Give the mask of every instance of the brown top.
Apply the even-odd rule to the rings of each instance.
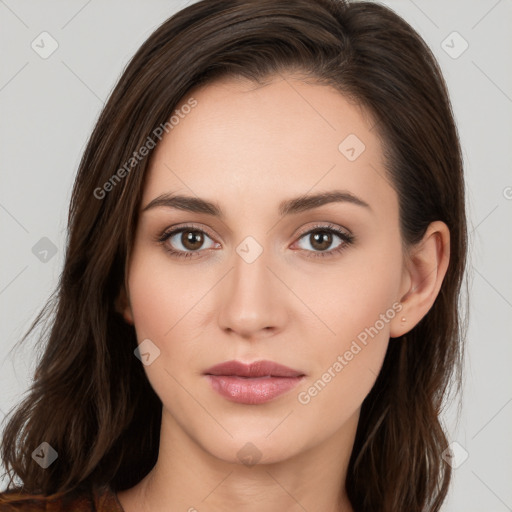
[[[26,495],[18,493],[12,491],[0,493],[0,512],[66,512],[70,511],[75,512],[124,512],[115,492],[109,487],[104,487],[100,488],[94,488],[88,492],[72,493],[60,498],[50,500],[35,496],[33,499],[27,499]],[[18,498],[13,501],[13,498]]]

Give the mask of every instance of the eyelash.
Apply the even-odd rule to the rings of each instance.
[[[355,237],[351,234],[341,231],[332,224],[322,225],[315,225],[315,226],[299,236],[299,240],[306,236],[316,232],[325,232],[335,234],[344,242],[336,248],[328,251],[305,251],[312,254],[306,256],[311,258],[324,257],[333,257],[339,254],[355,241]],[[201,251],[178,251],[170,248],[165,242],[175,235],[188,230],[192,232],[198,232],[204,234],[213,239],[207,232],[192,225],[186,225],[169,231],[165,231],[157,237],[157,242],[163,245],[165,250],[173,257],[182,258],[190,258]]]

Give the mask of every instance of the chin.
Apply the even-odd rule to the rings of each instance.
[[[204,449],[213,456],[227,463],[251,467],[255,465],[270,464],[278,463],[286,460],[298,454],[300,450],[299,443],[294,446],[293,440],[287,439],[288,443],[284,446],[282,438],[271,439],[260,432],[254,434],[247,432],[246,435],[237,435],[232,438],[226,435],[223,440],[208,438],[205,443],[201,443]]]

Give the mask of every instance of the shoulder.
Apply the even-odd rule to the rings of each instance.
[[[59,497],[49,497],[42,495],[29,495],[20,492],[20,488],[0,493],[0,512],[63,512],[72,510],[74,512],[124,512],[113,490],[108,486],[102,486],[100,487],[94,487],[88,490],[76,490],[65,494]]]

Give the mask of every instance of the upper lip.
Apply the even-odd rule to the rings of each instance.
[[[246,364],[236,360],[232,360],[215,365],[204,372],[206,375],[229,376],[252,377],[262,377],[266,376],[279,377],[299,377],[304,375],[304,373],[274,362],[266,360],[256,361],[252,363]]]

